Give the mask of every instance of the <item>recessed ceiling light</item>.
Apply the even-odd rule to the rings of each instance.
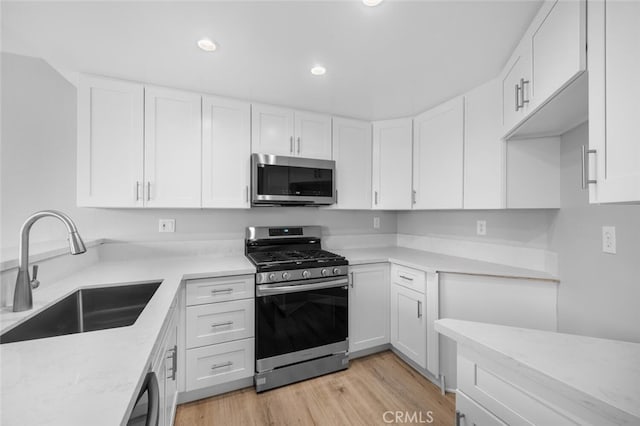
[[[310,70],[313,75],[318,76],[324,75],[326,72],[326,68],[320,65],[316,65]]]
[[[199,40],[198,40],[197,44],[199,48],[203,50],[208,52],[212,52],[216,50],[217,49],[217,45],[211,40],[207,38],[203,38]]]
[[[363,4],[367,6],[372,7],[379,5],[383,0],[362,0]]]

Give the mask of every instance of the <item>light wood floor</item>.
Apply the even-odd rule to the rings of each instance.
[[[389,351],[351,361],[349,369],[313,379],[257,394],[253,387],[178,406],[175,426],[222,425],[380,425],[395,423],[395,412],[399,411],[401,416],[398,424],[454,425],[455,401],[454,394],[441,395],[438,388]],[[414,423],[409,421],[415,412]]]

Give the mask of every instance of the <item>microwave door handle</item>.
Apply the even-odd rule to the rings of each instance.
[[[266,296],[305,291],[340,287],[348,285],[348,280],[346,277],[337,280],[325,281],[307,284],[301,284],[285,285],[279,284],[275,285],[271,284],[257,286],[256,291],[256,296]]]

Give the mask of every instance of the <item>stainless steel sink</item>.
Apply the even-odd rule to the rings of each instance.
[[[137,319],[161,283],[156,282],[138,284],[80,289],[10,330],[0,335],[0,344],[9,343],[42,338],[128,326],[134,324]]]

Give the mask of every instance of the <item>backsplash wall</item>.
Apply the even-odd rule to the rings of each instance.
[[[248,210],[233,210],[96,209],[76,207],[76,88],[42,59],[2,53],[2,151],[0,184],[2,192],[1,221],[1,242],[3,248],[17,246],[20,227],[29,214],[41,209],[57,209],[68,213],[74,220],[84,238],[107,238],[131,240],[167,239],[244,238],[244,227],[254,225],[322,225],[327,234],[335,235],[358,234],[396,234],[396,214],[389,212],[337,211],[320,208],[256,208]],[[37,223],[32,230],[32,241],[65,240],[66,232],[62,224],[47,218]],[[176,234],[157,233],[159,218],[176,218]],[[373,216],[380,216],[380,229],[373,229]]]

